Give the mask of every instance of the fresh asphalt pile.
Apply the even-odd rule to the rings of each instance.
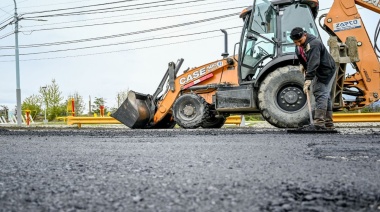
[[[133,130],[122,128],[37,128],[0,128],[0,211],[207,211],[380,211],[380,129],[374,125],[354,127],[343,125],[338,128],[339,134],[288,134],[285,129],[266,127],[254,127],[211,129]]]

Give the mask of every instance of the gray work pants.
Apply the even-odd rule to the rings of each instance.
[[[318,109],[328,111],[332,111],[333,107],[332,105],[331,94],[332,86],[335,80],[336,76],[336,71],[328,84],[325,84],[317,80],[317,77],[314,78],[311,85],[311,89],[315,98],[315,109]]]

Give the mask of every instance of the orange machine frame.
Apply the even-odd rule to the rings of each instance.
[[[169,90],[164,96],[163,100],[159,101],[157,104],[157,111],[155,112],[153,122],[155,123],[159,122],[169,111],[181,91],[184,92],[189,92],[185,90],[190,87],[188,86],[195,85],[207,85],[215,83],[216,84],[227,83],[233,85],[238,85],[238,77],[237,72],[236,65],[229,65],[226,58],[221,60],[215,61],[196,68],[194,68],[186,72],[181,75],[176,77],[174,84],[175,84],[175,89],[172,91]],[[212,96],[216,93],[215,89],[209,90],[197,91],[195,92],[202,96],[208,103],[212,104]]]
[[[358,107],[367,105],[379,99],[380,85],[380,64],[361,17],[356,6],[356,4],[380,14],[380,5],[374,5],[374,3],[369,3],[364,0],[334,0],[333,4],[326,17],[324,22],[325,26],[339,38],[341,42],[345,42],[347,37],[355,35],[358,44],[359,62],[354,63],[358,72],[350,76],[346,77],[344,83],[346,87],[355,87],[361,90],[365,94],[360,98],[364,98],[364,101],[359,104]],[[357,28],[348,29],[340,31],[334,31],[334,24],[347,22],[360,19],[361,27]]]

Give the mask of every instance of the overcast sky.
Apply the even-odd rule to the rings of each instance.
[[[19,22],[20,70],[21,94],[22,100],[34,94],[38,94],[39,88],[51,83],[52,79],[56,80],[65,99],[70,95],[77,92],[88,102],[90,95],[92,100],[96,97],[105,99],[107,107],[117,107],[117,93],[128,89],[147,94],[153,94],[167,68],[168,63],[183,57],[184,63],[179,73],[189,67],[197,67],[221,58],[221,54],[224,50],[223,35],[219,29],[226,29],[229,34],[229,54],[233,54],[234,44],[238,42],[243,22],[237,15],[246,7],[252,5],[253,0],[157,0],[153,1],[141,0],[115,0],[109,1],[99,0],[16,0],[19,13],[24,19]],[[12,110],[16,104],[16,73],[14,51],[11,47],[15,45],[14,24],[0,31],[0,80],[0,105],[6,105]],[[9,22],[14,13],[14,5],[13,0],[0,0],[0,27]],[[379,15],[364,9],[359,9],[372,40]],[[333,1],[327,0],[320,0],[320,14],[326,13]],[[327,42],[327,35],[320,30],[323,40]],[[94,8],[88,6],[100,4]]]

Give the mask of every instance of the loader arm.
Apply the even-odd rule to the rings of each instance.
[[[355,37],[357,41],[359,61],[353,63],[354,66],[357,72],[346,77],[344,81],[344,88],[356,88],[360,91],[357,97],[356,104],[359,108],[367,105],[379,99],[380,85],[380,64],[366,29],[356,6],[358,5],[380,14],[380,5],[378,3],[371,3],[374,1],[362,0],[334,0],[333,4],[325,18],[324,25],[327,29],[330,35],[337,36],[341,43],[345,43],[348,37],[353,36]]]
[[[177,77],[174,82],[174,90],[168,90],[156,104],[157,109],[154,115],[153,122],[155,124],[162,120],[170,111],[175,101],[180,94],[184,92],[189,92],[189,88],[195,85],[200,85],[211,84],[215,83],[218,84],[224,81],[232,82],[238,83],[237,75],[235,69],[227,68],[230,66],[228,60],[226,59],[221,60],[210,63],[204,65],[190,70]],[[235,71],[229,71],[234,69]]]

